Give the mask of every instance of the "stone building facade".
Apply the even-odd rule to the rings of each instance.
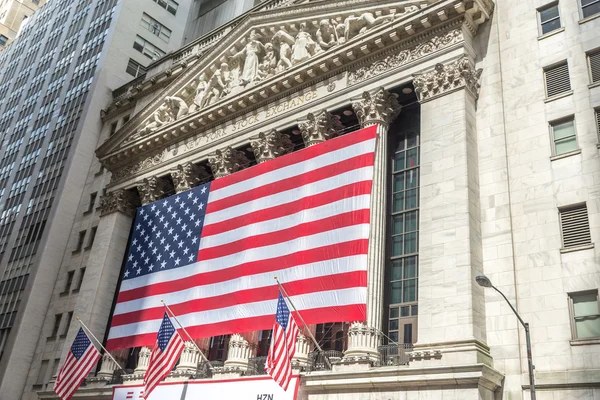
[[[517,399],[530,397],[524,331],[500,294],[476,285],[475,276],[485,273],[531,326],[538,399],[600,397],[600,325],[598,302],[600,283],[600,194],[598,50],[600,46],[600,12],[592,2],[453,0],[301,2],[266,1],[233,22],[187,45],[175,55],[165,57],[141,78],[117,90],[104,112],[98,158],[110,174],[110,182],[88,173],[90,185],[104,186],[96,234],[74,309],[97,337],[105,337],[119,280],[135,207],[278,156],[375,123],[378,130],[371,212],[371,239],[369,244],[367,321],[337,326],[342,353],[333,353],[318,369],[310,364],[311,345],[303,338],[299,341],[295,363],[301,375],[299,399]],[[261,335],[233,335],[225,341],[210,339],[200,344],[212,360],[223,359],[224,363],[205,375],[197,372],[199,356],[190,344],[169,380],[205,379],[253,374]],[[108,356],[74,398],[111,399],[114,382],[139,383],[148,364],[149,348],[113,354],[127,373],[120,377]],[[127,113],[133,116],[111,136],[111,127]],[[39,393],[39,398],[56,399],[50,389]],[[72,340],[78,327],[72,324],[65,342]]]

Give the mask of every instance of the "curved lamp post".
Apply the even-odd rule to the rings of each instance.
[[[530,387],[530,396],[531,400],[536,400],[535,388],[534,375],[533,369],[535,368],[533,364],[531,346],[529,324],[524,322],[516,310],[509,301],[503,293],[492,284],[489,278],[484,275],[478,275],[475,279],[477,283],[481,286],[485,288],[492,288],[500,294],[506,301],[512,310],[515,314],[519,321],[523,326],[525,330],[526,336],[526,341],[528,364]]]

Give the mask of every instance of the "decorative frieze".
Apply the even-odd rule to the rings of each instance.
[[[343,126],[340,121],[340,117],[331,114],[325,110],[315,113],[309,113],[306,120],[299,122],[300,131],[306,147],[308,147],[325,141],[336,136],[342,132]]]
[[[260,132],[257,137],[251,138],[251,144],[256,160],[260,163],[271,160],[275,158],[293,151],[294,146],[289,135],[280,133],[280,132],[274,129],[266,133]]]
[[[149,178],[145,178],[140,182],[136,185],[141,199],[142,205],[148,204],[158,200],[164,197],[169,191],[169,187],[166,180],[156,177],[151,177]]]
[[[147,157],[141,161],[125,167],[119,169],[113,172],[111,178],[111,182],[117,181],[131,176],[139,172],[149,169],[154,166],[162,162],[166,153],[166,149],[163,149],[160,153]]]
[[[121,189],[109,192],[101,198],[100,206],[101,210],[101,216],[109,214],[113,212],[120,212],[130,216],[134,216],[137,205],[137,200],[135,194],[132,192],[124,189]]]
[[[202,167],[189,162],[188,163],[176,165],[176,168],[171,170],[170,173],[174,183],[176,192],[178,193],[189,190],[197,185],[201,182],[208,180],[210,178],[210,174]]]
[[[410,49],[406,49],[394,52],[390,55],[367,66],[361,67],[354,71],[350,71],[348,75],[348,82],[350,86],[364,81],[389,71],[418,60],[424,57],[463,41],[464,39],[462,28],[457,28],[445,33],[431,38]]]
[[[388,91],[381,87],[373,92],[364,92],[361,99],[351,103],[362,127],[378,124],[382,125],[386,127],[395,119],[400,112],[401,108],[397,100],[397,95]]]
[[[421,74],[415,74],[413,83],[420,102],[422,103],[456,90],[464,88],[470,92],[477,99],[480,87],[479,80],[483,69],[476,69],[470,59],[467,55],[463,55],[458,59],[444,65],[440,63],[436,64],[434,70]]]
[[[246,157],[244,152],[236,150],[230,147],[225,147],[224,149],[219,149],[208,157],[209,164],[213,173],[214,178],[220,178],[235,172],[243,168],[249,164],[249,161]]]

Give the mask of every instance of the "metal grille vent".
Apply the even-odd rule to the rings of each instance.
[[[591,244],[591,237],[587,209],[586,204],[576,206],[563,209],[560,210],[560,216],[562,229],[563,245],[564,248],[570,248],[584,245]]]
[[[595,110],[596,123],[597,127],[597,131],[599,139],[600,141],[600,108]]]
[[[545,74],[547,97],[549,98],[559,94],[567,92],[571,90],[569,75],[568,65],[565,61],[565,63],[549,68],[545,69]]]
[[[595,53],[589,54],[588,58],[589,60],[589,64],[590,72],[592,80],[592,83],[599,82],[600,82],[600,51],[596,51]]]

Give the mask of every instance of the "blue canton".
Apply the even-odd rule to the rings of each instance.
[[[71,351],[75,358],[79,360],[91,344],[91,342],[81,327],[71,347]]]
[[[160,350],[164,352],[170,340],[175,332],[175,330],[171,321],[166,312],[165,314],[158,333],[158,345]]]
[[[286,330],[288,325],[290,312],[284,299],[280,291],[279,295],[277,307],[276,318],[277,323],[282,327],[284,331]]]
[[[157,201],[138,208],[134,224],[134,230],[132,235],[123,279],[130,279],[163,270],[167,270],[184,266],[196,262],[200,243],[200,239],[209,195],[210,183]]]

